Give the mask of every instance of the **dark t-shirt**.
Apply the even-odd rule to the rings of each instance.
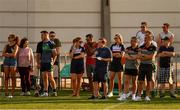
[[[160,57],[160,61],[159,61],[161,69],[162,68],[169,68],[170,67],[171,57]],[[161,46],[158,51],[158,53],[162,53],[163,51],[170,52],[174,52],[174,47],[170,46],[167,48],[165,46]]]
[[[61,43],[59,39],[55,38],[53,42],[54,42],[55,46],[55,48],[60,47],[61,47]],[[54,65],[59,65],[60,61],[59,63],[60,54],[59,56],[58,54],[55,62]]]
[[[14,50],[16,45],[11,45],[13,46],[7,45],[6,46],[6,51],[4,52],[8,53],[12,53]]]
[[[124,45],[120,44],[112,44],[110,48],[113,54],[114,53],[120,53],[125,51]],[[111,62],[120,62],[121,58],[117,58],[113,57],[113,61]]]
[[[55,44],[51,41],[44,42],[42,41],[38,43],[36,53],[39,53],[41,56],[41,63],[51,63],[52,62],[52,58],[53,54],[52,56],[54,47]]]
[[[102,47],[104,48],[97,48],[96,53],[95,51],[96,57],[107,58],[112,58],[112,54],[110,49],[106,47]],[[107,69],[108,63],[108,62],[97,60],[96,61],[96,68],[102,68]]]

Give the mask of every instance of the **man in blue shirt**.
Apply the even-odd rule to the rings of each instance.
[[[107,78],[108,68],[108,64],[111,60],[112,62],[112,54],[109,48],[107,47],[106,46],[107,40],[104,38],[100,38],[98,42],[98,47],[95,53],[96,62],[95,67],[95,72],[93,77],[94,87],[94,95],[88,99],[97,99],[99,94],[99,83],[102,83],[103,85],[103,89],[104,93],[102,97],[100,98],[102,99],[106,99],[107,97],[107,89],[108,91],[107,83]]]

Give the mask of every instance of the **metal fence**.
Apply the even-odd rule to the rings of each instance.
[[[175,84],[176,90],[179,90],[180,88],[180,55],[178,52],[175,57],[172,58],[173,68],[174,80],[175,78]],[[70,80],[71,79],[64,81],[66,80],[61,79],[60,76],[60,72],[56,71],[54,72],[55,76],[58,80],[56,81],[59,88],[63,88],[64,86],[62,86],[66,84],[64,83],[69,83],[67,84],[69,85],[65,86],[66,87],[71,87]],[[67,53],[63,53],[62,55],[61,53],[60,59],[59,59],[61,63],[60,64],[60,70],[64,69],[63,68],[66,64],[70,64],[70,60],[71,60]],[[4,86],[4,73],[2,72],[0,72],[0,88],[2,89]],[[20,80],[19,75],[20,74],[16,73],[17,81],[17,87],[20,87]],[[32,74],[36,76],[38,76],[38,70],[35,68],[33,73]],[[2,65],[3,61],[3,57],[0,57],[0,65]],[[156,87],[158,90],[158,85],[156,82]],[[86,77],[86,73],[85,71],[84,77]],[[157,76],[158,72],[157,74],[157,70],[155,75]],[[89,81],[85,80],[83,81],[87,82]],[[61,86],[63,87],[60,87]]]

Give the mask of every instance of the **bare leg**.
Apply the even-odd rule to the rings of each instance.
[[[76,92],[76,96],[79,96],[80,95],[80,91],[82,82],[82,78],[83,74],[78,74],[77,77],[77,85]]]
[[[152,81],[147,81],[146,93],[147,94],[145,95],[150,97],[150,94]]]
[[[124,88],[124,94],[127,94],[129,90],[129,88],[131,77],[130,75],[125,75]]]
[[[114,84],[115,72],[110,72],[110,85],[109,92],[113,92],[114,86]]]
[[[144,81],[139,81],[138,88],[138,96],[140,96],[141,98],[141,93],[143,89]]]
[[[5,96],[6,96],[10,95],[8,93],[8,84],[9,78],[10,76],[9,75],[10,73],[8,72],[10,72],[8,67],[4,67],[5,79]]]
[[[108,88],[107,87],[107,83],[105,82],[104,81],[103,86],[104,96],[107,97]]]
[[[119,93],[121,93],[122,87],[122,78],[123,74],[124,73],[120,72],[118,74],[118,87]]]
[[[72,73],[71,76],[71,81],[73,92],[73,96],[77,95],[76,94],[76,90],[77,80],[76,76],[77,77],[75,73]]]

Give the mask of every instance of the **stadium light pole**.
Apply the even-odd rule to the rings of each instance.
[[[110,46],[111,40],[111,30],[110,15],[110,0],[101,0],[101,37],[102,37],[106,38],[108,42],[107,45]]]

